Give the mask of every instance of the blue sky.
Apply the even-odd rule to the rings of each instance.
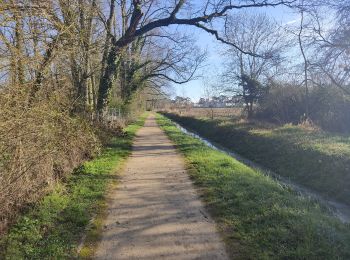
[[[224,45],[215,40],[214,36],[208,34],[198,29],[191,27],[192,30],[197,39],[197,45],[201,48],[207,50],[208,56],[205,67],[198,72],[205,76],[213,76],[221,70],[222,62],[222,58],[220,55],[220,49],[224,49]],[[203,88],[205,77],[204,77],[189,82],[185,84],[173,84],[175,95],[190,97],[193,101],[197,101],[203,94]],[[276,7],[274,8],[267,8],[251,9],[252,12],[264,12],[280,23],[283,24],[296,22],[298,18],[297,14],[293,13],[293,11],[285,7]]]

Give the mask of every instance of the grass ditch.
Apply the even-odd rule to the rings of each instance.
[[[145,114],[137,121],[131,124],[125,129],[126,135],[122,137],[112,137],[110,141],[103,150],[100,156],[90,161],[85,162],[70,175],[66,181],[58,183],[53,191],[47,195],[39,202],[29,207],[19,218],[16,224],[12,226],[8,233],[0,240],[0,259],[65,259],[90,257],[93,252],[95,243],[99,238],[106,205],[105,194],[110,184],[116,181],[118,177],[116,172],[121,166],[123,161],[127,158],[131,151],[131,147],[136,131],[144,125]],[[77,249],[84,235],[86,236],[85,242],[78,256]]]
[[[350,225],[342,223],[337,219],[326,209],[316,202],[301,196],[267,176],[252,169],[225,154],[210,148],[200,141],[183,133],[168,119],[158,114],[157,119],[158,123],[185,156],[189,166],[189,172],[195,184],[199,187],[203,194],[203,198],[213,217],[217,222],[231,252],[234,257],[244,259],[350,259]]]
[[[268,127],[253,123],[241,122],[237,120],[221,119],[217,119],[213,120],[205,118],[183,117],[172,114],[167,114],[168,117],[206,138],[251,160],[271,170],[277,174],[288,178],[294,182],[300,184],[328,197],[342,202],[349,205],[350,189],[350,136],[336,135],[297,126],[287,125],[280,127]]]

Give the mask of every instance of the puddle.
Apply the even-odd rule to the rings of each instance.
[[[248,166],[265,174],[273,178],[280,183],[285,186],[289,187],[300,194],[300,195],[308,197],[317,201],[325,206],[330,209],[331,212],[344,223],[350,223],[350,206],[327,198],[324,196],[312,190],[302,186],[292,181],[287,178],[281,176],[258,164],[253,162],[250,160],[243,157],[238,154],[223,147],[221,145],[215,144],[195,133],[188,130],[177,123],[173,121],[177,128],[181,130],[184,133],[190,136],[200,140],[204,143],[209,147],[221,152],[225,153]]]

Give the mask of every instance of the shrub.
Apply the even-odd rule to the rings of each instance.
[[[268,94],[259,102],[259,106],[257,108],[256,117],[262,119],[270,121],[281,124],[288,123],[292,123],[296,124],[299,123],[301,118],[304,113],[304,103],[305,105],[304,95],[301,88],[293,85],[281,85],[275,84],[270,87]]]
[[[0,113],[0,234],[5,231],[9,223],[15,220],[18,213],[24,206],[36,201],[49,191],[57,180],[63,178],[83,161],[98,151],[99,143],[92,129],[87,122],[80,118],[72,115],[66,97],[60,94],[65,92],[54,91],[45,99],[39,99],[29,106],[26,93],[22,93],[19,89],[11,88],[11,90],[2,89],[0,99],[1,108]]]
[[[334,132],[350,132],[350,97],[345,95],[341,90],[335,87],[319,87],[313,89],[312,94],[310,97],[310,112],[312,121],[317,125],[326,130]]]
[[[347,112],[350,111],[350,97],[346,96],[340,89],[332,86],[328,86],[326,87],[314,87],[310,88],[309,97],[309,109],[310,111],[309,120],[324,130],[336,132],[350,132],[350,114]],[[294,85],[285,85],[273,84],[270,88],[269,92],[260,102],[255,116],[259,119],[267,120],[274,123],[282,124],[289,123],[298,124],[303,121],[305,114],[305,91],[302,87]]]

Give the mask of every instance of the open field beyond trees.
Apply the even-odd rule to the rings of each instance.
[[[192,107],[188,108],[179,108],[177,109],[175,108],[169,111],[172,113],[178,114],[184,116],[197,117],[218,118],[240,118],[242,114],[243,108],[236,107],[226,108],[201,108]]]

